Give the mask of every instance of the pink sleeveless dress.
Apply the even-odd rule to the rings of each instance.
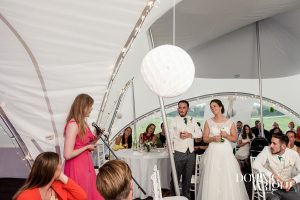
[[[96,175],[92,161],[90,153],[88,149],[77,156],[69,160],[65,160],[64,172],[67,176],[71,178],[79,185],[84,189],[88,196],[88,200],[104,200],[104,199],[97,190],[96,187]],[[94,136],[89,128],[87,128],[85,137],[84,137],[82,141],[79,136],[79,132],[76,137],[74,149],[78,149],[84,146],[88,145],[88,143],[94,139]],[[74,119],[72,119],[66,124],[65,129],[66,131],[67,126],[71,123],[76,123]]]

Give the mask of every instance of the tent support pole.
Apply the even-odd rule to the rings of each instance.
[[[167,122],[166,115],[163,98],[160,95],[159,100],[161,109],[161,113],[162,115],[164,128],[166,133],[166,137],[167,141],[169,154],[171,165],[172,175],[174,187],[176,195],[176,196],[180,196],[180,192],[179,187],[177,175],[174,158],[173,151],[173,147],[172,145],[170,136]]]
[[[180,192],[179,187],[177,175],[174,158],[173,151],[173,147],[172,145],[168,127],[166,116],[165,108],[164,104],[163,97],[159,96],[159,100],[160,104],[162,117],[163,121],[164,128],[166,133],[166,137],[168,146],[169,156],[171,164],[172,176],[175,192],[176,196],[180,196]],[[155,47],[152,32],[150,28],[148,32],[151,48],[152,49]]]
[[[259,88],[260,106],[260,121],[261,123],[260,134],[262,137],[266,137],[264,135],[264,131],[263,114],[263,108],[262,91],[262,81],[261,66],[260,43],[259,27],[259,23],[257,20],[256,25],[256,32],[257,52],[258,72],[259,84]]]
[[[12,139],[15,138],[15,140],[20,148],[24,156],[26,161],[27,161],[29,167],[31,167],[33,163],[33,161],[30,153],[24,142],[12,124],[6,115],[4,111],[0,105],[0,117],[9,131],[12,135],[10,137],[10,135],[8,136]]]
[[[132,97],[133,109],[133,113],[134,129],[134,139],[136,142],[139,137],[138,138],[137,133],[136,118],[136,111],[135,104],[136,106],[135,101],[135,96],[134,89],[134,85],[133,78],[131,82],[132,88],[131,86],[132,90]]]

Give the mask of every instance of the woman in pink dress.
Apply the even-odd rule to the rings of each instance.
[[[65,162],[64,173],[71,178],[77,183],[84,189],[88,196],[88,200],[105,200],[98,192],[96,188],[96,175],[92,161],[91,157],[90,152],[96,149],[96,145],[89,143],[95,139],[95,137],[90,130],[85,117],[89,117],[94,101],[89,95],[85,94],[79,94],[75,99],[72,105],[70,110],[66,121],[67,123],[65,127],[64,157],[66,161]]]

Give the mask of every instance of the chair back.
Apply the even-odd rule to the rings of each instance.
[[[91,153],[93,165],[94,165],[94,170],[95,168],[96,173],[98,173],[98,169],[106,162],[104,150],[104,145],[105,144],[97,142],[99,143],[96,144],[96,150]]]
[[[254,157],[255,157],[262,151],[264,147],[269,145],[269,143],[266,138],[260,137],[256,137],[258,138],[254,138],[250,144],[250,155]]]
[[[199,155],[196,155],[196,159],[195,172],[194,189],[195,187],[194,195],[195,193],[195,200],[197,197],[197,193],[200,180],[200,162],[203,154]]]
[[[154,197],[153,195],[153,200],[162,200],[162,196],[161,187],[159,171],[157,168],[157,165],[155,165],[153,169],[153,172],[151,176],[151,179],[153,187],[153,191]]]
[[[250,156],[250,160],[251,168],[251,172],[253,173],[252,169],[254,168],[252,168],[253,164],[254,160],[255,162],[256,157],[254,156]]]
[[[250,157],[251,168],[252,174],[252,200],[256,199],[259,200],[266,200],[266,195],[265,188],[267,183],[264,178],[265,178],[262,173],[261,173],[252,167],[254,162],[256,158],[257,157],[251,156]]]
[[[104,145],[101,141],[101,143],[98,143],[97,146],[97,151],[98,163],[99,169],[106,161],[105,156]]]

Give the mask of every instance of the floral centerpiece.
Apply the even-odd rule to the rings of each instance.
[[[146,148],[147,152],[150,152],[151,148],[153,145],[152,141],[150,140],[146,140],[144,143],[144,147]]]

